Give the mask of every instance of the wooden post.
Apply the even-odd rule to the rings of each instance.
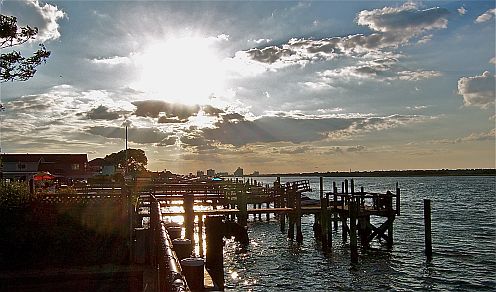
[[[301,218],[302,214],[301,209],[301,192],[296,192],[296,190],[295,189],[296,201],[296,241],[301,244],[302,242],[303,244],[303,237],[302,233]]]
[[[261,221],[262,221],[262,215],[261,211],[258,215],[258,220]],[[258,206],[259,209],[262,209],[262,203],[259,203]]]
[[[185,212],[184,220],[185,228],[185,238],[190,239],[194,246],[194,221],[195,217],[194,212],[194,195],[192,194],[186,194],[184,197],[183,205]]]
[[[248,213],[247,212],[247,200],[246,195],[247,197],[246,190],[244,184],[237,184],[236,188],[237,202],[239,212],[238,215],[238,223],[243,226],[247,226]]]
[[[327,234],[323,234],[323,237],[327,236],[327,244],[329,248],[329,251],[332,247],[332,223],[331,218],[332,220],[332,214],[333,214],[331,210],[329,210],[329,201],[330,195],[328,192],[325,196],[325,205],[326,213],[325,211],[326,217],[326,224]]]
[[[345,194],[348,194],[349,192],[349,186],[348,181],[349,180],[345,179]]]
[[[338,229],[338,220],[337,203],[337,194],[338,190],[337,186],[335,182],[333,182],[333,203],[334,229],[336,232]]]
[[[288,198],[288,207],[292,209],[289,214],[288,234],[288,238],[293,239],[294,239],[295,216],[296,215],[295,204],[295,195],[293,191],[292,186],[288,185],[287,186],[287,191],[286,191]]]
[[[278,207],[282,208],[286,207],[286,205],[282,190],[281,189],[280,181],[280,177],[277,177],[277,179],[275,183],[275,195],[278,201]],[[285,224],[286,214],[284,213],[280,213],[279,216],[280,225],[280,229],[281,233],[284,233],[285,231]]]
[[[369,229],[370,221],[370,215],[364,215],[359,218],[359,231],[361,243],[361,248],[365,249],[369,247],[369,243],[368,238],[370,234],[370,227]]]
[[[351,199],[349,205],[350,227],[350,242],[351,258],[351,262],[353,263],[357,263],[358,261],[357,237],[356,218],[357,220],[357,205],[356,201],[352,200]]]
[[[355,192],[354,179],[351,179],[351,194],[355,194]]]
[[[400,215],[400,188],[398,187],[398,183],[396,183],[396,215]]]
[[[432,247],[431,226],[431,201],[428,199],[424,199],[424,215],[425,235],[425,253],[428,261],[432,260]]]
[[[222,220],[224,216],[218,215],[210,215],[205,218],[206,244],[206,259],[205,266],[208,270],[212,278],[213,282],[217,285],[220,290],[224,290],[224,276],[223,253],[223,229],[224,229]]]
[[[269,211],[267,211],[266,216],[266,221],[269,222],[270,220],[270,215]],[[270,202],[266,202],[266,208],[269,209],[270,207]]]
[[[327,229],[328,222],[327,213],[327,203],[324,196],[323,181],[323,177],[320,177],[320,203],[321,207],[320,222],[321,233],[322,243],[322,248],[325,252],[326,251],[328,246],[327,237],[328,230]]]
[[[203,258],[204,257],[203,246],[203,216],[204,215],[200,214],[198,216],[198,229],[199,247],[199,257]]]
[[[360,190],[361,196],[361,206],[364,207],[365,205],[365,195],[364,188],[362,185]]]
[[[345,243],[347,242],[348,229],[347,222],[347,218],[344,214],[341,216],[342,226],[342,242]]]
[[[389,221],[388,230],[388,239],[387,244],[388,248],[391,248],[393,246],[394,238],[393,233],[394,235],[394,221],[395,217],[394,213],[390,213],[388,217],[388,223]]]

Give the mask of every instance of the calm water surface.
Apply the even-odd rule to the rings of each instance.
[[[444,291],[465,291],[469,290],[496,291],[496,177],[434,177],[406,178],[355,178],[355,185],[369,191],[383,192],[394,189],[397,181],[401,189],[401,216],[396,218],[394,226],[394,246],[390,251],[375,239],[374,250],[360,251],[359,264],[351,265],[348,245],[342,243],[340,233],[334,231],[332,252],[328,254],[323,253],[319,244],[313,237],[312,225],[314,221],[313,216],[306,216],[302,219],[304,242],[301,246],[289,240],[279,230],[278,222],[274,219],[267,222],[255,222],[250,218],[249,227],[250,247],[243,252],[235,242],[228,240],[225,247],[225,266],[227,291],[379,291],[383,290],[402,291],[421,290]],[[423,198],[431,199],[432,211],[433,261],[427,264],[424,254]],[[306,194],[314,198],[319,198],[319,178],[309,178],[314,192]],[[335,178],[324,178],[324,190],[330,192],[333,180],[339,184],[345,179]],[[257,178],[262,182],[273,183],[274,178]],[[282,182],[296,180],[304,178],[282,178]]]

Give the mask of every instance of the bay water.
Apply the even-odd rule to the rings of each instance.
[[[496,176],[482,177],[457,176],[453,177],[362,177],[354,178],[357,189],[363,186],[366,192],[394,192],[396,182],[401,190],[401,215],[396,217],[394,224],[394,246],[389,249],[375,238],[371,250],[359,251],[359,264],[351,264],[349,245],[341,240],[341,227],[333,233],[332,249],[327,254],[323,252],[319,242],[314,239],[312,227],[314,220],[313,215],[305,215],[302,219],[304,242],[300,245],[288,239],[285,233],[281,233],[278,221],[271,217],[270,222],[256,220],[250,216],[248,227],[250,242],[248,249],[242,249],[234,240],[227,240],[225,246],[226,291],[423,291],[496,291]],[[432,261],[427,261],[424,252],[423,198],[431,199],[432,208],[432,228],[433,256]],[[319,199],[319,177],[282,177],[281,182],[309,179],[313,192],[304,193],[311,198]],[[324,192],[330,192],[334,181],[340,186],[345,178],[325,177],[324,182]],[[257,177],[257,181],[272,184],[276,178],[270,177]],[[373,218],[372,223],[376,226],[382,222],[383,218]]]

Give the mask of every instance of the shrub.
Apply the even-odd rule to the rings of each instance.
[[[8,183],[4,182],[0,182],[0,207],[19,206],[24,205],[28,203],[32,200],[32,196],[29,191],[27,183],[23,182],[12,182]]]

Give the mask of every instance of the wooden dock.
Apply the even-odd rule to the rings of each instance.
[[[397,185],[394,193],[390,191],[383,193],[365,192],[363,188],[357,190],[353,179],[342,182],[340,190],[334,182],[331,190],[323,190],[323,178],[321,178],[319,200],[308,199],[303,193],[311,191],[309,180],[300,180],[281,184],[278,178],[273,185],[263,185],[254,181],[232,181],[184,184],[155,185],[148,190],[149,194],[142,193],[143,202],[150,194],[160,203],[162,216],[184,216],[184,224],[187,238],[194,240],[193,236],[196,222],[199,229],[203,227],[204,218],[208,216],[224,216],[229,220],[235,220],[239,225],[246,226],[250,215],[261,220],[264,213],[268,221],[270,214],[279,219],[281,231],[286,232],[289,239],[296,239],[297,243],[302,243],[301,216],[311,214],[315,216],[314,230],[316,236],[322,243],[323,250],[331,250],[332,242],[332,226],[336,231],[341,224],[341,235],[343,242],[347,242],[349,236],[352,262],[358,262],[358,242],[363,249],[369,248],[371,241],[375,239],[384,240],[389,248],[393,245],[393,224],[396,216],[400,214],[400,190]],[[371,217],[375,217],[374,222],[383,221],[378,227],[371,223]]]
[[[358,262],[358,248],[367,249],[373,240],[378,239],[391,247],[393,243],[394,220],[400,213],[400,190],[397,184],[395,190],[383,193],[367,192],[362,188],[356,190],[354,180],[341,182],[340,189],[335,182],[330,190],[324,190],[323,178],[320,178],[319,199],[308,198],[304,193],[312,191],[309,180],[298,180],[282,184],[279,178],[272,184],[262,184],[256,181],[227,180],[220,182],[198,182],[157,184],[142,186],[87,186],[76,189],[76,194],[56,195],[46,194],[41,201],[47,204],[55,204],[61,206],[74,204],[87,206],[98,213],[114,209],[120,210],[116,217],[127,218],[121,228],[125,238],[128,238],[131,256],[135,261],[151,266],[153,285],[157,291],[178,291],[188,285],[177,254],[181,253],[173,243],[176,236],[181,236],[181,232],[177,233],[177,228],[184,229],[184,237],[180,240],[189,240],[189,250],[185,253],[205,260],[205,288],[212,290],[223,290],[222,238],[233,236],[241,242],[247,242],[246,226],[250,216],[255,220],[278,220],[281,232],[286,233],[288,238],[299,244],[303,243],[302,216],[311,215],[315,217],[313,228],[316,239],[320,241],[323,251],[332,253],[333,231],[341,230],[341,240],[349,243],[352,264]],[[172,227],[165,224],[165,217],[183,216],[184,222],[181,227]],[[194,254],[195,240],[195,232],[197,232],[199,253]],[[89,217],[85,221],[93,224],[93,218]],[[207,243],[204,247],[203,237],[205,233]],[[135,202],[135,209],[131,210]]]

